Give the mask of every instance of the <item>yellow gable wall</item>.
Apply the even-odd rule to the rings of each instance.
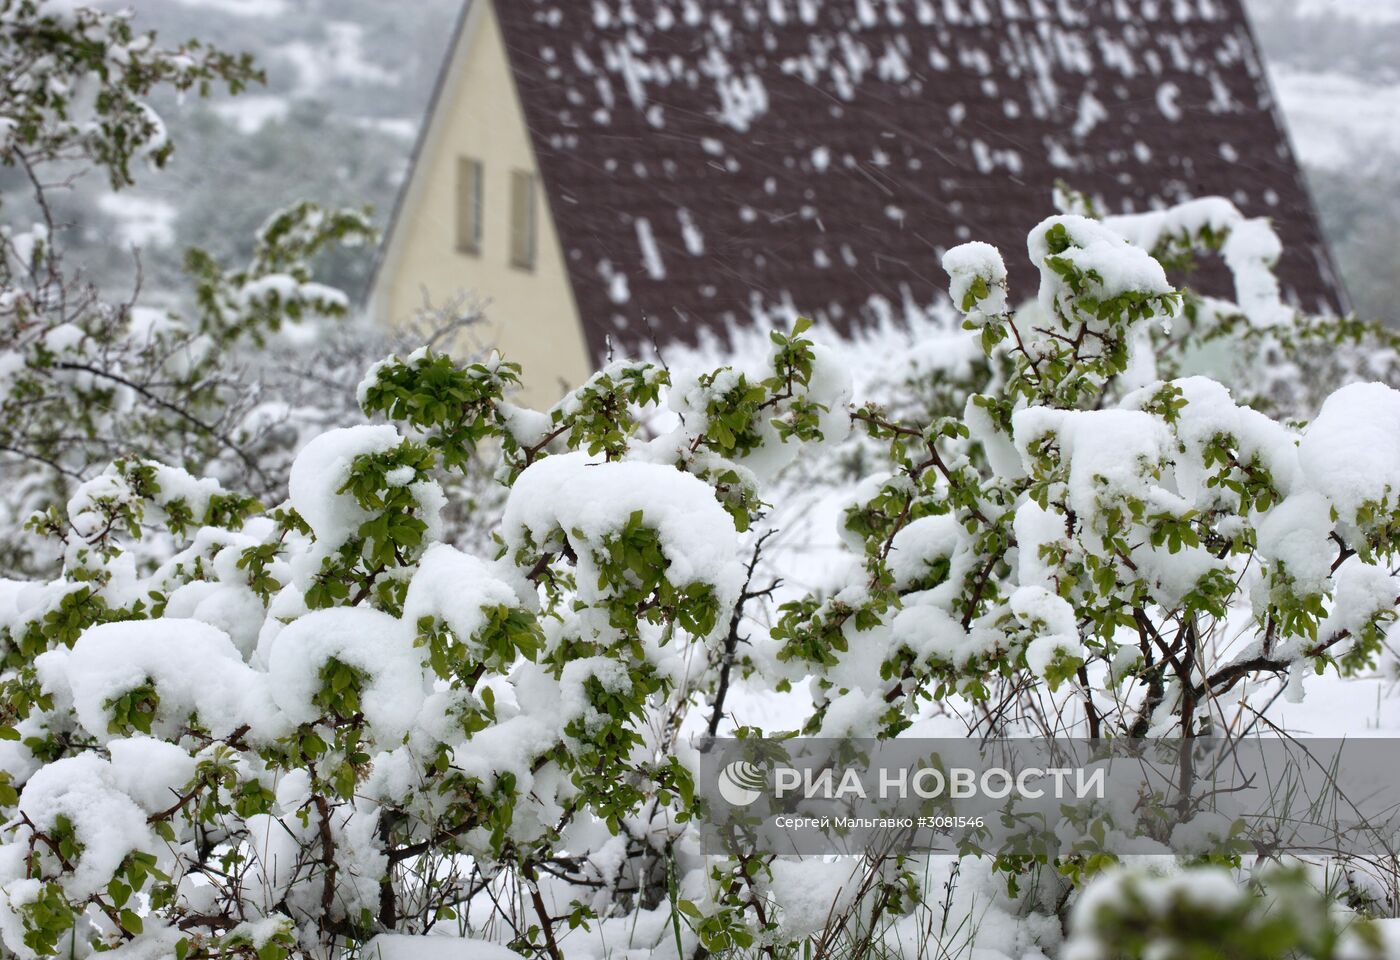
[[[399,326],[422,307],[424,287],[436,306],[465,291],[486,301],[487,328],[476,328],[476,338],[524,367],[523,403],[550,406],[566,388],[582,384],[592,368],[566,272],[565,263],[542,184],[536,187],[537,261],[533,272],[510,266],[510,194],[512,170],[538,171],[491,0],[471,0],[472,7],[452,60],[415,169],[373,292],[371,308],[380,322]],[[483,229],[479,255],[461,253],[456,246],[456,168],[462,155],[483,162]]]

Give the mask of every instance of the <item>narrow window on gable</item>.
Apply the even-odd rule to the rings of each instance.
[[[512,173],[511,192],[511,220],[512,226],[511,265],[518,269],[533,270],[535,266],[537,242],[536,201],[536,177],[531,173],[515,169]]]
[[[457,249],[462,252],[475,255],[480,253],[482,238],[483,204],[483,171],[481,161],[472,158],[459,157],[457,167]]]

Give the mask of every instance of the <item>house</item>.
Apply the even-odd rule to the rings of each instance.
[[[530,399],[547,403],[565,385],[580,383],[612,346],[624,352],[796,311],[846,328],[926,310],[943,295],[942,250],[974,237],[1006,250],[1015,291],[1030,296],[1034,273],[1022,255],[1027,229],[1047,213],[1057,179],[1091,195],[1110,213],[1212,194],[1228,196],[1247,214],[1272,217],[1288,249],[1280,268],[1287,296],[1308,309],[1339,309],[1343,299],[1239,0],[469,0],[458,25],[372,285],[372,309],[387,324],[407,319],[423,301],[469,290],[491,300],[489,340],[526,367]]]

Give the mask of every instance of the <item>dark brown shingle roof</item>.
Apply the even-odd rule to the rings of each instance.
[[[943,249],[968,239],[988,240],[1004,249],[1017,295],[1032,295],[1034,279],[1024,255],[1026,231],[1049,212],[1052,185],[1058,178],[1101,199],[1111,213],[1204,195],[1224,194],[1247,214],[1272,216],[1288,251],[1281,270],[1288,293],[1309,308],[1341,305],[1310,201],[1275,113],[1263,68],[1238,0],[494,0],[590,344],[597,354],[608,336],[624,344],[692,337],[700,327],[722,328],[783,304],[846,326],[936,301],[946,282],[938,263]]]

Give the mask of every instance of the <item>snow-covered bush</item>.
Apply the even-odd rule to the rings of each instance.
[[[120,458],[37,529],[63,554],[63,575],[0,590],[3,844],[0,848],[0,938],[18,957],[81,955],[100,946],[130,957],[484,956],[488,941],[528,955],[866,955],[883,950],[948,955],[972,946],[1008,955],[1177,956],[1119,935],[1176,924],[1170,897],[1095,858],[797,862],[765,854],[701,857],[695,833],[697,745],[737,727],[883,737],[920,732],[937,716],[960,716],[974,733],[1224,736],[1237,717],[1226,694],[1248,679],[1304,695],[1310,673],[1364,669],[1395,617],[1400,516],[1400,393],[1374,382],[1339,389],[1305,428],[1271,420],[1205,377],[1155,377],[1152,331],[1179,320],[1190,299],[1168,284],[1158,228],[1153,253],[1124,239],[1124,226],[1065,213],[1037,225],[1028,242],[1042,282],[1034,307],[1013,314],[1001,254],[982,244],[948,252],[953,295],[984,352],[985,386],[954,411],[922,418],[856,399],[838,356],[796,329],[774,335],[762,362],[678,374],[648,362],[614,362],[545,413],[509,401],[521,371],[502,358],[464,363],[429,347],[373,364],[356,394],[371,423],[327,431],[304,445],[291,468],[286,501],[270,508],[225,485],[143,457]],[[804,595],[760,574],[783,470],[855,432],[881,449],[887,469],[852,485],[840,525],[852,559],[836,589]],[[443,535],[444,473],[467,471],[491,455],[505,496],[489,552],[467,553]],[[1244,308],[1209,307],[1248,324],[1288,325],[1276,291],[1257,275],[1240,289]],[[1254,223],[1228,221],[1209,228],[1235,255],[1247,277],[1271,256]],[[1346,930],[1352,956],[1374,952],[1372,931],[1311,887],[1299,898]],[[1206,905],[1221,924],[1273,931],[1248,899]],[[1322,958],[1330,935],[1309,929],[1278,949]],[[747,704],[778,699],[792,722],[755,724]],[[1060,920],[1079,908],[1068,944]]]
[[[235,481],[262,496],[279,490],[286,470],[285,426],[301,417],[283,398],[269,396],[267,378],[248,374],[248,354],[292,323],[347,315],[349,301],[342,292],[314,282],[311,263],[327,247],[364,244],[374,233],[359,211],[328,212],[301,202],[271,217],[257,235],[250,264],[230,270],[199,251],[189,252],[190,309],[177,313],[143,306],[139,260],[133,254],[131,294],[124,302],[106,298],[68,257],[64,240],[69,224],[58,203],[67,187],[82,177],[102,179],[115,191],[131,185],[141,167],[162,168],[175,148],[146,98],[160,89],[206,93],[219,82],[235,93],[261,78],[248,57],[225,54],[194,41],[172,48],[159,47],[153,35],[133,32],[129,14],[26,0],[0,0],[0,72],[10,79],[0,89],[0,164],[8,178],[0,237],[0,459],[9,481],[0,493],[0,569],[34,572],[54,566],[19,530],[31,513],[66,502],[74,487],[119,457],[156,458]]]

